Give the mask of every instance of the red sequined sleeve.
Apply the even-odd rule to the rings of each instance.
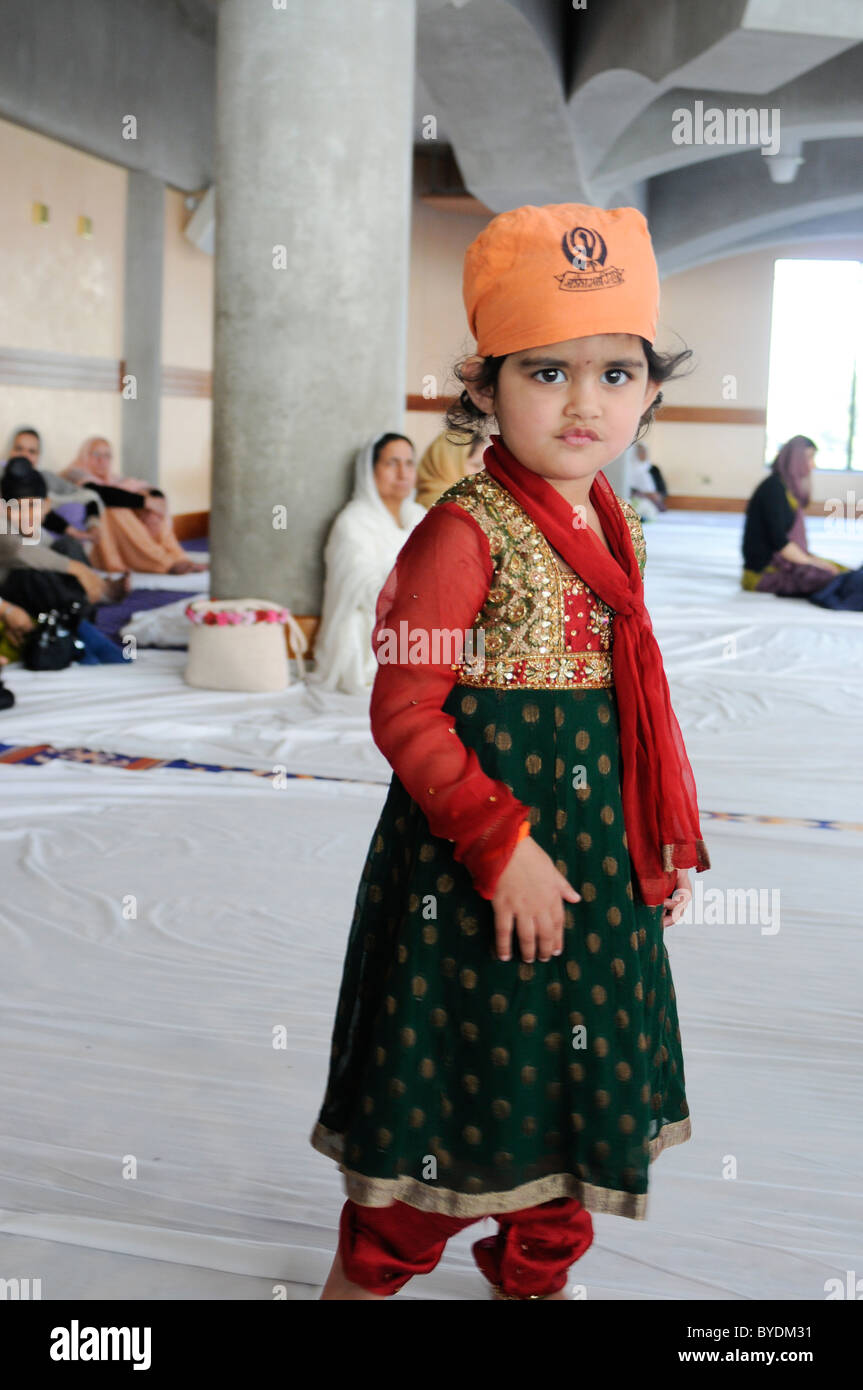
[[[458,635],[465,641],[488,594],[493,572],[487,540],[479,525],[456,504],[444,503],[433,508],[409,537],[378,599],[373,642],[378,664],[371,700],[372,737],[408,792],[426,814],[433,835],[453,841],[455,859],[465,865],[480,895],[489,900],[519,838],[528,810],[503,783],[485,775],[475,752],[465,747],[455,731],[453,717],[442,708],[457,679]]]

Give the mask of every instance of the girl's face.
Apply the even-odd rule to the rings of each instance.
[[[414,490],[416,483],[416,468],[412,447],[405,439],[391,441],[382,448],[374,467],[375,482],[380,496],[384,503],[390,505],[404,501]]]
[[[805,456],[808,468],[811,472],[815,467],[815,460],[816,450],[810,446],[805,449]]]
[[[496,416],[505,445],[523,465],[555,484],[596,475],[597,471],[621,455],[632,442],[641,417],[660,391],[660,383],[650,381],[641,338],[630,334],[609,334],[577,338],[507,355],[494,390],[476,392],[468,385],[471,397],[480,408]]]

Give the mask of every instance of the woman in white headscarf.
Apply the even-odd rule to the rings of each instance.
[[[370,442],[357,454],[353,498],[335,519],[325,546],[325,587],[321,621],[315,641],[315,672],[308,678],[324,689],[353,694],[366,693],[372,686],[377,666],[371,643],[377,597],[410,531],[427,513],[415,500],[416,467],[412,442],[401,434],[387,433]]]

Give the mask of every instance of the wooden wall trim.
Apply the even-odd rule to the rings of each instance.
[[[732,512],[744,512],[749,499],[741,498],[715,497],[700,495],[676,495],[668,495],[667,506],[669,510]]]
[[[121,359],[89,356],[5,347],[0,347],[0,384],[58,390],[75,390],[116,393],[122,390],[122,380],[128,365]],[[203,398],[212,397],[212,371],[166,365],[162,369],[162,391],[163,395]]]
[[[210,515],[209,511],[201,511],[174,515],[171,517],[175,534],[180,541],[207,537],[209,533],[209,521]]]
[[[177,397],[212,398],[212,372],[208,370],[166,365],[162,369],[162,394]]]
[[[458,398],[454,396],[440,396],[432,398],[427,398],[421,395],[407,394],[405,408],[409,412],[416,412],[435,413],[443,415],[450,406],[455,403]]]
[[[308,647],[304,655],[305,659],[313,658],[315,640],[321,621],[320,616],[300,615],[294,615],[297,623],[303,632],[308,642]],[[286,628],[286,638],[289,654],[295,657],[295,653],[289,632]]]
[[[668,496],[667,503],[669,510],[732,512],[745,513],[749,498],[714,497],[702,495],[675,495]],[[826,501],[812,501],[806,507],[805,514],[813,517],[824,516]]]
[[[762,427],[766,425],[766,409],[723,406],[680,406],[668,405],[658,407],[655,417],[657,423],[675,423],[737,425],[754,425]]]

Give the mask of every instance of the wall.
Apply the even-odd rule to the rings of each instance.
[[[794,243],[734,257],[666,278],[661,287],[661,327],[657,346],[666,350],[684,345],[693,349],[696,367],[691,376],[673,381],[663,393],[666,403],[678,405],[755,407],[766,410],[774,262],[778,259],[863,259],[863,237],[835,241]],[[646,437],[652,460],[660,464],[671,491],[690,495],[746,498],[764,475],[765,432],[762,426],[657,422]],[[818,469],[813,476],[813,500],[837,495],[837,483],[859,478],[859,473],[833,472]],[[801,342],[801,433],[808,433],[805,406],[805,352],[817,346]],[[738,399],[725,401],[722,394],[724,376],[736,377]]]
[[[438,395],[456,395],[459,387],[450,374],[453,362],[473,351],[474,341],[468,329],[461,293],[463,259],[466,248],[488,222],[488,217],[438,211],[413,198],[407,352],[407,394],[423,395],[423,378],[431,376],[436,379]],[[427,412],[405,412],[403,428],[415,444],[418,458],[444,426],[441,415]]]
[[[162,364],[209,374],[212,365],[214,258],[197,248],[182,232],[189,215],[182,193],[168,188],[165,197],[165,229],[163,291]],[[174,513],[209,510],[212,421],[212,403],[210,397],[162,395],[160,446],[160,484],[169,497]]]
[[[0,279],[0,348],[17,349],[115,359],[122,355],[122,315],[124,264],[126,171],[0,120],[0,164],[4,192],[0,205],[0,246],[4,273]],[[0,445],[5,446],[8,433],[20,423],[31,423],[44,434],[47,467],[61,468],[71,461],[85,435],[100,432],[117,441],[119,434],[121,400],[118,394],[105,391],[56,390],[0,383]],[[32,222],[32,202],[46,203],[51,220],[43,226]],[[90,240],[77,234],[78,215],[91,217],[93,231]]]
[[[127,175],[124,169],[0,120],[0,157],[4,194],[0,204],[0,244],[4,273],[0,281],[0,349],[116,360],[123,358],[123,303]],[[182,230],[189,215],[180,191],[165,190],[162,362],[169,367],[193,369],[188,390],[204,390],[212,359],[213,259],[186,239]],[[122,399],[116,390],[83,390],[0,382],[0,448],[19,423],[33,424],[43,435],[46,467],[60,469],[69,463],[86,435],[102,433],[114,443],[119,470],[123,465],[120,446]],[[204,395],[162,395],[160,479],[175,512],[200,511],[209,508],[211,429],[211,400]],[[34,201],[48,205],[51,221],[41,226],[31,221]],[[77,234],[77,219],[82,213],[92,220],[92,237]]]

